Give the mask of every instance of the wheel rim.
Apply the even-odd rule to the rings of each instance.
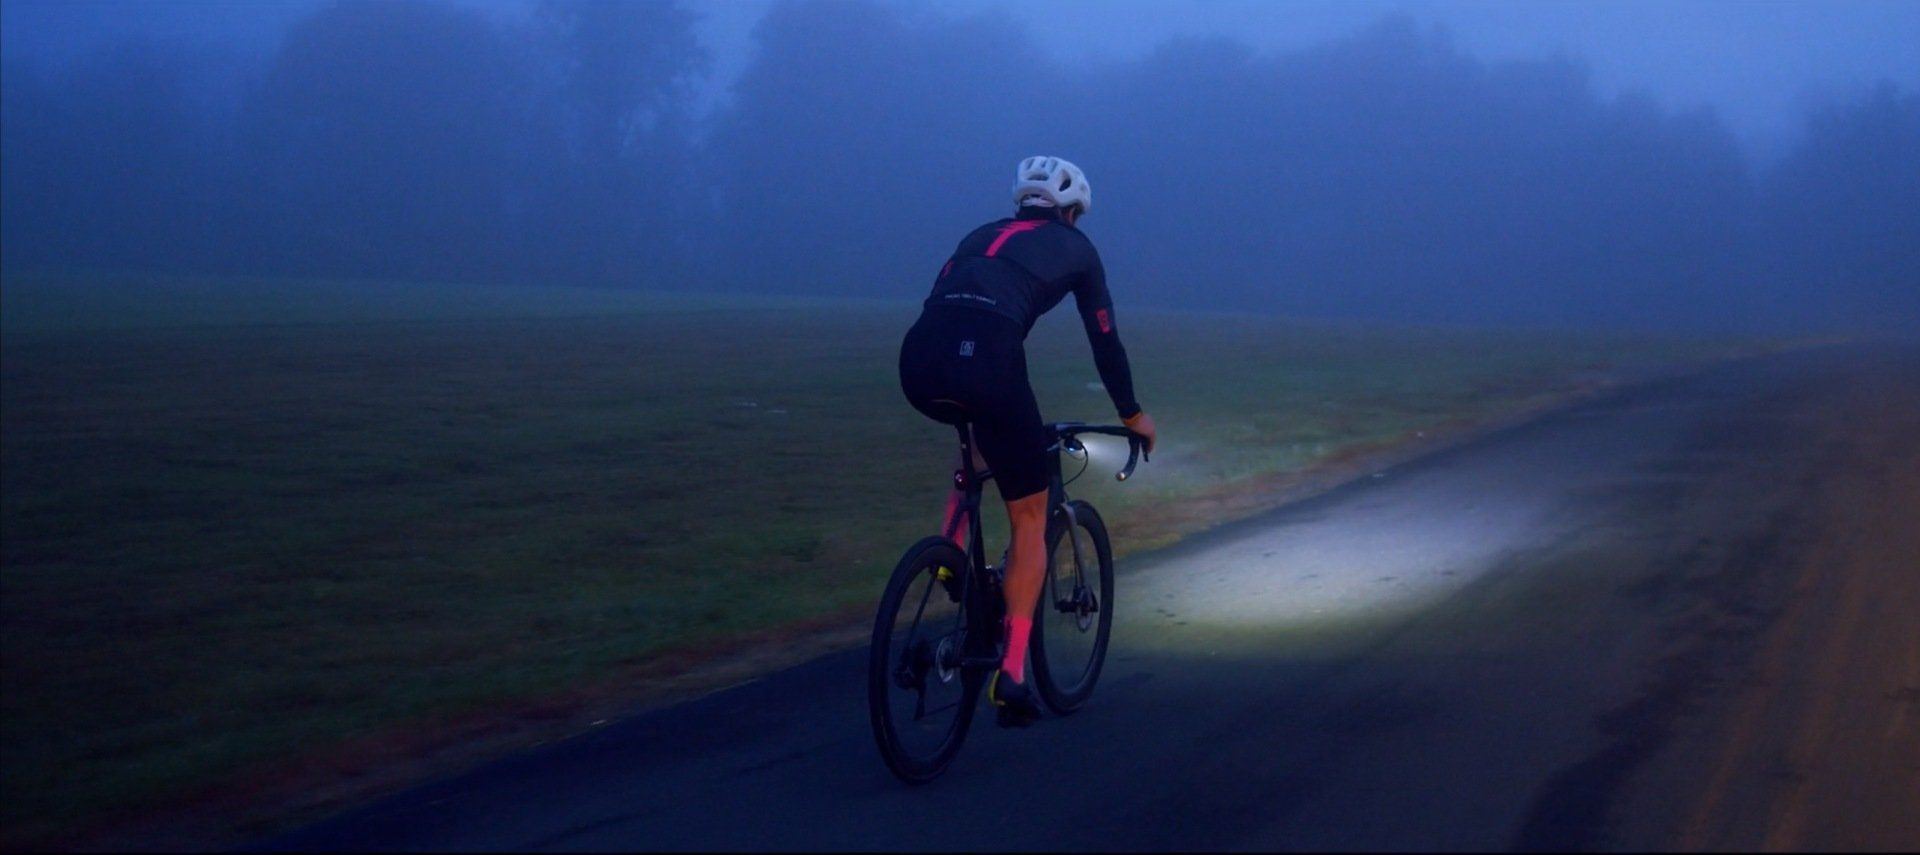
[[[924,762],[938,755],[952,737],[961,707],[966,701],[965,681],[960,678],[959,655],[966,634],[960,605],[951,601],[938,578],[938,565],[929,565],[916,574],[893,617],[887,662],[887,724],[894,743],[905,757]]]
[[[1089,534],[1082,530],[1064,534],[1050,556],[1047,587],[1042,604],[1046,663],[1055,683],[1064,694],[1074,694],[1083,686],[1093,663],[1098,641],[1099,611],[1101,606],[1095,587],[1099,579],[1099,564]],[[1080,569],[1076,573],[1074,549],[1067,539],[1075,533],[1081,538]]]

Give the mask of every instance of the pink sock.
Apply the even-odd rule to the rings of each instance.
[[[1027,617],[1012,617],[1007,619],[1008,644],[1001,668],[1017,683],[1024,683],[1024,667],[1029,638],[1032,626],[1032,619]]]

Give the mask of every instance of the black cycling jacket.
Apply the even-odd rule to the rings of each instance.
[[[943,268],[923,306],[961,308],[994,313],[1019,323],[1025,335],[1039,318],[1072,292],[1091,346],[1099,374],[1121,418],[1130,418],[1141,409],[1134,396],[1128,358],[1118,335],[1103,265],[1091,241],[1079,230],[1060,219],[1057,209],[1039,206],[1023,207],[1017,216],[982,225],[965,237]]]

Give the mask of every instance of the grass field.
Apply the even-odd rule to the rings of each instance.
[[[126,278],[7,281],[0,372],[0,661],[6,841],[37,842],[240,771],[405,722],[551,693],[625,665],[763,628],[869,609],[897,552],[936,524],[946,486],[952,433],[913,414],[899,395],[893,361],[914,304],[684,297],[562,289],[461,288],[377,283],[263,283]],[[1122,317],[1142,399],[1159,420],[1164,449],[1123,488],[1103,469],[1081,484],[1111,520],[1124,554],[1224,520],[1183,512],[1225,495],[1255,495],[1262,478],[1440,425],[1495,417],[1590,385],[1621,370],[1724,356],[1747,345],[1613,336],[1315,325],[1246,317],[1128,311]],[[1032,376],[1049,418],[1113,419],[1075,321],[1065,309],[1034,332]]]

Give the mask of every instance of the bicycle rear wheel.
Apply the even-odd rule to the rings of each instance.
[[[966,556],[945,537],[927,537],[910,548],[896,565],[878,608],[870,648],[868,695],[871,724],[884,762],[896,776],[910,783],[924,783],[939,776],[959,751],[971,723],[982,682],[977,670],[961,667],[968,631],[962,587],[968,568]]]
[[[1036,687],[1049,708],[1061,716],[1075,711],[1089,699],[1102,669],[1111,631],[1114,584],[1111,551],[1104,523],[1090,503],[1076,500],[1069,503],[1074,519],[1057,510],[1050,516],[1047,537],[1048,571],[1036,613],[1030,645]]]

